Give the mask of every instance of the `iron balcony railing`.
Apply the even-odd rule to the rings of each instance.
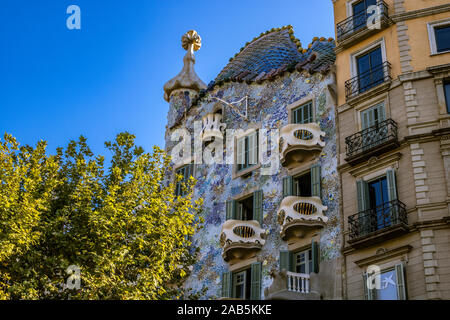
[[[398,139],[397,133],[398,129],[397,123],[391,119],[387,119],[373,126],[356,133],[350,136],[346,137],[345,141],[346,143],[346,152],[347,158],[351,158],[367,152],[376,147],[391,141],[397,141]]]
[[[353,35],[358,33],[364,30],[368,29],[368,24],[369,18],[375,13],[371,12],[364,11],[354,15],[342,21],[337,24],[337,38],[338,42],[342,41],[348,38]],[[380,11],[379,21],[374,21],[377,22],[383,23],[389,19],[388,12],[388,5],[383,1],[378,1],[376,5]],[[374,26],[375,29],[378,26]]]
[[[370,89],[383,83],[391,80],[391,65],[387,60],[385,62],[366,71],[361,73],[349,80],[345,81],[345,89],[346,99],[348,100],[355,97],[360,94]]]
[[[358,213],[348,217],[349,227],[349,235],[351,239],[354,239],[362,237],[383,229],[401,224],[407,225],[407,213],[405,204],[398,200],[393,200],[378,206]]]

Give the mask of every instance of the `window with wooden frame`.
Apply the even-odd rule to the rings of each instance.
[[[312,101],[294,108],[291,111],[291,120],[293,124],[304,124],[313,122],[313,105]]]
[[[184,197],[187,193],[186,188],[186,184],[189,180],[190,177],[194,175],[194,164],[190,163],[192,164],[185,165],[177,169],[176,169],[175,173],[177,176],[180,175],[182,176],[182,179],[176,183],[175,191],[175,195]]]
[[[258,164],[258,131],[257,131],[245,136],[237,139],[236,142],[237,146],[236,151],[237,149],[236,155],[237,173],[241,172],[254,166]]]
[[[444,90],[446,105],[447,113],[450,114],[450,80],[449,80],[445,82],[444,83]]]
[[[299,251],[292,251],[284,250],[280,251],[280,271],[285,270],[291,272],[302,274],[319,273],[319,247],[316,241],[312,240],[311,247],[307,249],[303,249]]]
[[[299,175],[293,176],[288,176],[283,178],[283,197],[291,196],[308,197],[315,196],[321,198],[321,168],[320,164],[316,164],[311,167],[310,172],[303,173]]]
[[[401,263],[394,266],[394,267],[385,269],[380,272],[380,277],[379,282],[380,286],[378,289],[376,285],[375,275],[369,278],[369,274],[365,273],[363,275],[364,296],[365,300],[407,300],[406,280],[405,276],[406,274],[404,265]],[[367,283],[369,279],[371,283]]]
[[[262,190],[257,190],[251,194],[251,195],[238,200],[230,200],[226,202],[226,219],[249,221],[250,220],[255,220],[262,224],[263,214],[263,194]]]
[[[362,236],[381,229],[389,227],[397,217],[397,208],[394,203],[397,199],[397,191],[395,169],[388,169],[384,175],[368,181],[365,181],[361,179],[357,180],[357,201],[359,216],[359,234]]]
[[[450,53],[450,22],[447,18],[447,20],[434,22],[428,24],[428,31],[431,50],[431,54],[435,54]]]
[[[258,262],[251,264],[250,268],[242,269],[244,270],[224,272],[222,275],[222,297],[227,298],[231,298],[247,300],[260,300],[261,298],[262,262]]]

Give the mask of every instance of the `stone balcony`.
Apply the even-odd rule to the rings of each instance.
[[[222,114],[218,113],[209,113],[202,117],[202,126],[201,137],[202,141],[210,141],[214,138],[223,139],[223,132],[227,124],[221,123],[222,118]]]
[[[261,249],[265,242],[266,233],[264,229],[262,229],[258,221],[254,220],[249,221],[235,220],[228,220],[223,224],[220,239],[220,243],[224,253],[222,255],[225,261],[229,261],[235,259],[245,259]]]
[[[282,165],[288,167],[293,164],[306,161],[320,153],[325,144],[325,142],[321,139],[326,135],[320,128],[319,124],[315,123],[309,123],[305,124],[289,124],[281,128],[280,133],[280,156]]]
[[[327,206],[322,205],[321,199],[318,197],[304,197],[290,196],[284,198],[281,203],[278,212],[278,222],[281,226],[281,230],[280,235],[283,240],[293,237],[302,238],[309,229],[314,228],[322,228],[329,219],[322,213],[327,210]]]

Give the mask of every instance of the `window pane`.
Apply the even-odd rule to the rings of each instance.
[[[292,119],[293,123],[301,124],[308,123],[312,122],[312,104],[311,102],[297,108],[292,111],[293,115]]]
[[[436,27],[435,30],[435,36],[436,40],[437,52],[442,52],[450,50],[450,26],[444,26],[442,27]]]
[[[447,112],[450,114],[450,83],[446,83],[444,86],[445,95],[446,99]]]
[[[391,271],[383,272],[381,274],[381,289],[377,290],[376,291],[376,299],[379,300],[396,300],[398,299],[397,290],[397,282],[396,277],[395,270],[389,270]]]

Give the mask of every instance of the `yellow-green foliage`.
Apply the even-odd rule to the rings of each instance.
[[[57,155],[46,155],[46,142],[39,142],[34,148],[27,146],[21,147],[12,136],[6,134],[0,142],[0,299],[163,299],[187,297],[188,292],[182,289],[181,283],[189,273],[189,267],[195,260],[196,251],[189,239],[201,226],[199,215],[202,201],[193,201],[192,192],[195,181],[191,179],[186,185],[187,195],[179,198],[174,195],[174,182],[168,183],[167,174],[170,170],[170,158],[156,146],[152,153],[145,153],[143,149],[134,145],[134,136],[128,133],[120,133],[114,141],[104,144],[112,153],[111,165],[105,170],[103,157],[93,155],[86,143],[85,138],[70,142],[66,150],[58,149]],[[72,264],[81,268],[81,289],[67,289],[66,284],[68,275],[65,270]]]

